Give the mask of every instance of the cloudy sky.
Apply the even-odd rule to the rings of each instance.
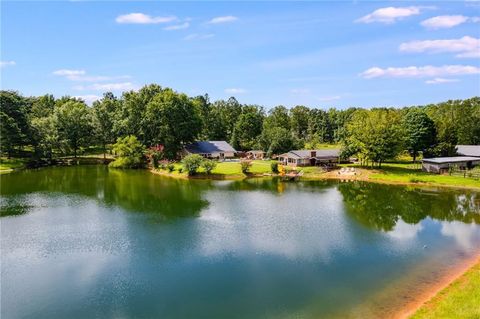
[[[303,104],[313,107],[384,106],[399,106],[437,102],[480,95],[480,1],[449,2],[378,1],[330,2],[201,2],[92,2],[82,1],[60,2],[1,2],[1,89],[15,89],[26,95],[46,94],[80,96],[89,102],[108,90],[117,94],[150,83],[156,83],[193,95],[208,93],[213,100],[233,96],[243,103],[254,103],[270,107],[281,104],[288,106]]]

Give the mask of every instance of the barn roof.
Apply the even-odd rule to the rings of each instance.
[[[439,164],[455,163],[459,162],[478,161],[480,162],[480,158],[476,157],[466,156],[456,156],[454,157],[443,157],[431,158],[423,159],[423,162]]]
[[[457,145],[457,153],[460,155],[467,156],[480,157],[480,145]]]
[[[221,152],[236,152],[236,150],[229,144],[225,141],[198,141],[191,144],[186,145],[185,149],[190,153],[199,154],[207,154]]]

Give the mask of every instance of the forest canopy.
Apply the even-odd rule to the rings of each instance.
[[[382,107],[367,109],[353,107],[342,109],[298,105],[289,109],[281,104],[268,110],[259,105],[241,104],[233,96],[227,100],[210,101],[208,95],[192,97],[152,83],[137,91],[128,91],[117,97],[110,92],[105,93],[101,99],[88,106],[82,99],[66,96],[57,99],[52,95],[26,97],[15,91],[0,91],[1,153],[10,156],[50,159],[60,156],[77,155],[92,147],[100,148],[104,153],[111,151],[113,144],[119,139],[133,136],[146,148],[161,144],[165,158],[175,159],[185,144],[198,140],[224,140],[229,142],[238,150],[263,149],[269,156],[295,149],[316,148],[324,144],[341,144],[343,156],[356,156],[363,160],[380,163],[407,150],[414,159],[421,153],[425,156],[449,156],[455,154],[455,144],[480,144],[480,97],[461,100],[451,100],[436,104],[398,108]]]

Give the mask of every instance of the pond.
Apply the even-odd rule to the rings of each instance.
[[[102,165],[25,170],[1,176],[1,318],[236,318],[382,318],[400,309],[416,294],[457,264],[480,251],[480,193],[472,191],[396,186],[358,182],[310,181],[285,183],[274,179],[251,179],[240,181],[190,181],[165,178],[142,171],[110,170]]]

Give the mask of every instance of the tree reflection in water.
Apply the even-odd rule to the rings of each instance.
[[[471,223],[480,224],[480,193],[466,190],[456,191],[442,189],[396,186],[363,182],[339,183],[338,189],[342,193],[348,214],[363,225],[377,230],[392,231],[400,219],[409,224],[415,224],[428,217],[442,221],[460,221],[464,223]]]
[[[39,170],[27,170],[2,176],[0,193],[2,197],[0,208],[3,216],[8,216],[22,214],[34,207],[35,203],[29,206],[22,205],[21,207],[16,204],[23,195],[33,193],[38,193],[43,195],[54,196],[59,193],[73,195],[79,195],[97,199],[107,205],[116,205],[130,212],[151,213],[156,220],[163,220],[171,218],[198,216],[201,210],[207,206],[208,202],[202,198],[202,193],[212,186],[210,182],[199,182],[191,183],[187,181],[162,178],[144,171],[108,169],[104,166],[78,166],[74,167],[47,168]]]

